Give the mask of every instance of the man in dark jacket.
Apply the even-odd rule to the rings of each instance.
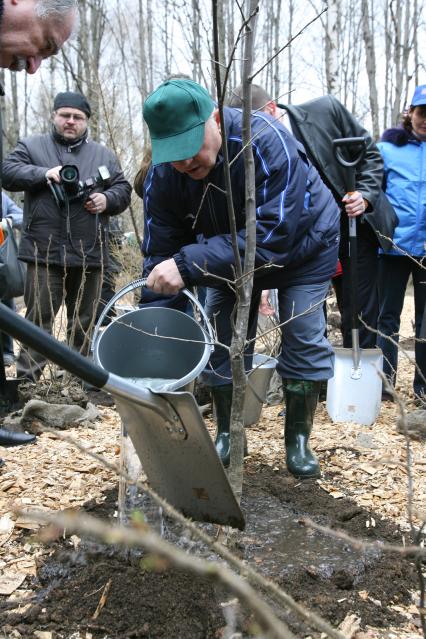
[[[380,245],[386,250],[390,247],[397,218],[381,189],[383,176],[383,162],[377,148],[370,135],[344,106],[333,96],[329,95],[309,101],[301,105],[277,105],[262,87],[253,84],[252,93],[252,109],[266,112],[283,123],[304,146],[308,156],[344,213],[341,217],[341,238],[339,256],[342,266],[342,298],[339,305],[342,312],[343,346],[349,349],[352,345],[351,322],[351,307],[349,275],[348,232],[348,216],[355,216],[357,220],[358,252],[358,297],[359,309],[362,319],[359,335],[361,349],[375,347],[378,312],[377,277],[378,271],[378,249]],[[332,143],[335,138],[362,137],[366,140],[366,154],[356,169],[356,190],[351,196],[347,195],[347,169],[341,166],[334,157]],[[242,86],[232,91],[229,106],[242,107]]]
[[[28,264],[24,298],[27,309],[26,317],[49,331],[63,301],[67,307],[67,333],[69,342],[82,351],[87,350],[90,330],[94,320],[102,283],[102,269],[108,265],[108,216],[118,214],[125,210],[130,201],[131,187],[124,177],[116,157],[110,150],[88,138],[88,120],[91,114],[90,106],[85,97],[79,93],[65,92],[57,95],[54,101],[53,122],[51,133],[34,136],[21,140],[3,163],[4,187],[12,191],[25,190],[24,215],[19,257]],[[62,188],[66,175],[60,169],[66,165],[77,167],[81,182],[85,182],[94,176],[100,178],[103,170],[98,174],[99,167],[107,167],[110,176],[106,181],[102,179],[91,187],[64,197],[62,204],[55,199],[51,187]],[[38,379],[46,362],[40,354],[22,350],[17,363],[17,376]]]
[[[319,465],[308,445],[321,381],[333,376],[333,351],[324,336],[323,301],[336,266],[339,237],[339,211],[331,195],[308,160],[303,149],[281,125],[265,114],[252,116],[253,151],[255,166],[256,205],[256,265],[249,336],[253,335],[261,289],[268,287],[285,289],[280,311],[286,345],[278,364],[278,370],[284,381],[287,399],[285,438],[288,470],[300,478],[319,476]],[[235,303],[235,292],[223,280],[234,280],[234,261],[226,199],[218,112],[206,90],[193,81],[176,79],[165,82],[147,98],[144,107],[144,116],[151,133],[153,163],[144,184],[145,230],[143,246],[148,287],[159,295],[176,295],[184,286],[208,284],[206,309],[217,331],[217,343],[229,345],[232,337],[232,313]],[[232,395],[232,380],[228,350],[217,346],[202,379],[211,389],[216,412],[218,430],[216,447],[225,466],[229,463],[229,432]],[[232,191],[239,249],[244,260],[245,247],[245,181],[241,133],[241,112],[235,109],[225,109],[226,140],[231,166]]]

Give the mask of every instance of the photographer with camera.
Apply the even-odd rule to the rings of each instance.
[[[90,105],[84,95],[73,92],[58,93],[54,100],[51,132],[44,135],[35,135],[21,140],[3,163],[3,186],[10,191],[25,191],[24,218],[19,254],[20,259],[28,263],[24,298],[27,309],[26,317],[51,333],[54,319],[64,301],[67,309],[67,335],[69,343],[82,352],[87,353],[93,324],[101,292],[103,270],[108,267],[109,251],[108,247],[109,217],[123,212],[130,203],[131,186],[125,179],[116,157],[110,149],[89,139],[88,134],[88,123],[91,113]],[[21,350],[17,363],[17,377],[37,381],[47,360],[33,350]]]

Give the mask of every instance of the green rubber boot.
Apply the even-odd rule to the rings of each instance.
[[[321,381],[295,380],[283,380],[286,404],[285,425],[285,436],[286,462],[288,470],[291,474],[300,479],[321,477],[319,463],[309,447],[309,438],[312,430],[314,417],[321,385]]]
[[[215,444],[217,452],[222,462],[224,467],[228,467],[230,462],[230,422],[232,403],[233,386],[231,384],[215,387],[211,387],[211,393],[215,409],[217,429]],[[244,432],[244,456],[248,455],[246,436]]]

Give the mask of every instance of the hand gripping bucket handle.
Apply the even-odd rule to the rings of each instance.
[[[134,280],[118,291],[104,308],[95,326],[92,341],[91,350],[93,351],[99,330],[105,317],[109,311],[115,304],[116,302],[127,294],[138,288],[142,288],[146,287],[146,278],[139,278]],[[184,288],[181,292],[185,294],[188,298],[197,308],[203,320],[205,329],[208,334],[210,342],[213,344],[215,339],[211,325],[203,307],[197,299],[188,289]]]
[[[212,328],[203,308],[195,297],[186,289],[181,290],[196,307],[203,321],[203,327],[192,317],[187,314],[172,308],[149,306],[136,309],[116,318],[101,332],[99,330],[104,318],[112,306],[127,293],[146,286],[146,279],[141,278],[131,282],[120,290],[116,294],[105,307],[95,327],[92,345],[93,356],[96,363],[105,369],[120,376],[133,379],[136,384],[154,383],[159,382],[155,389],[166,391],[180,390],[196,378],[205,367],[213,350],[214,336]]]

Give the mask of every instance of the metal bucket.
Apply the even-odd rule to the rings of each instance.
[[[244,423],[246,427],[257,423],[261,415],[262,407],[266,400],[268,388],[274,371],[278,361],[273,357],[258,353],[253,354],[253,367],[248,376],[244,408]]]
[[[104,316],[112,305],[121,297],[141,284],[142,280],[137,280],[118,292],[105,308],[94,331],[93,348],[94,362],[109,372],[126,379],[139,386],[143,386],[153,391],[168,392],[179,390],[191,390],[190,384],[204,369],[211,355],[213,338],[206,316],[191,293],[185,291],[186,295],[197,305],[208,332],[192,317],[185,313],[174,309],[163,307],[145,307],[128,312],[116,318],[101,332],[99,330]]]
[[[152,390],[171,391],[184,388],[202,372],[209,359],[211,351],[208,337],[196,321],[183,312],[163,307],[147,307],[127,313],[111,322],[100,335],[94,347],[94,361],[106,370],[140,385],[144,385]]]

